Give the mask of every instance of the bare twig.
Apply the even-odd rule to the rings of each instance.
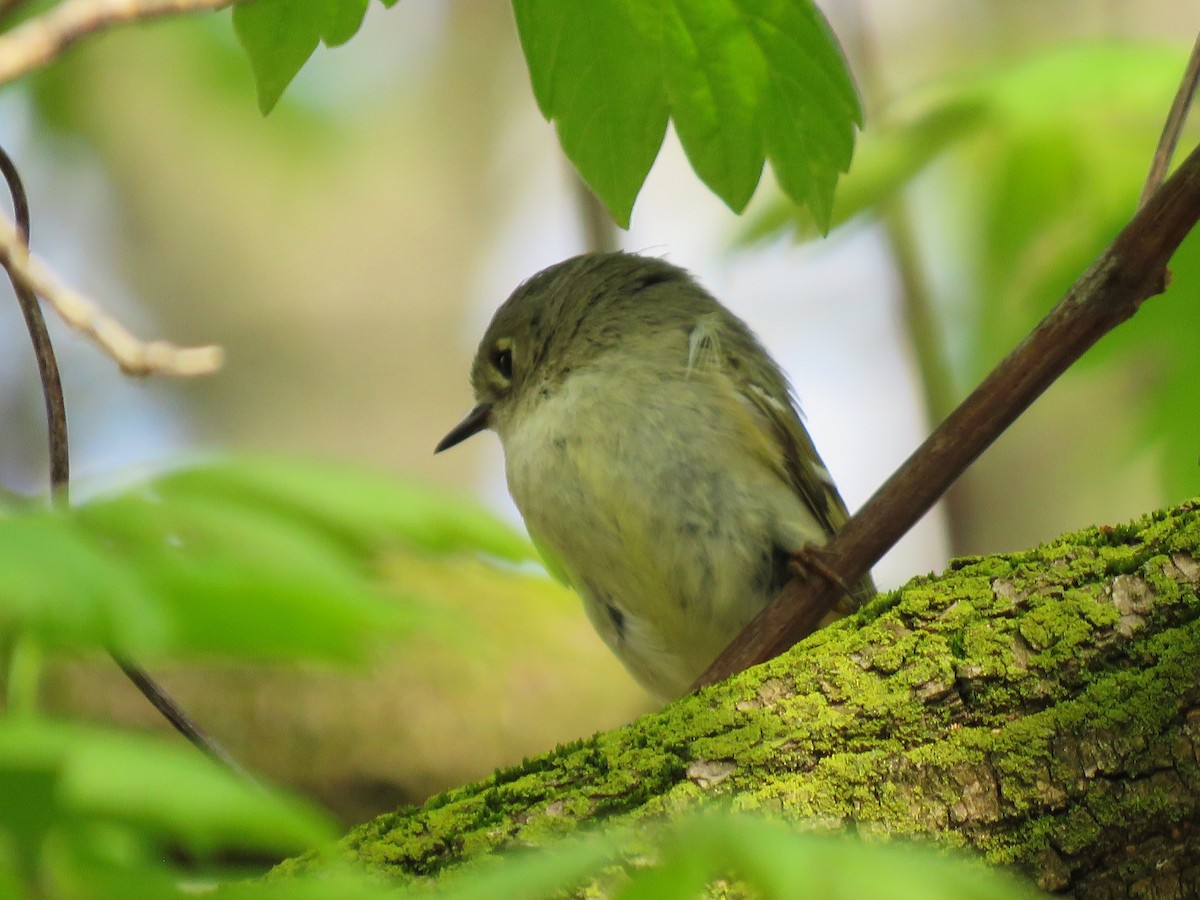
[[[253,782],[252,776],[217,742],[197,725],[167,691],[139,665],[112,652],[111,657],[143,695],[170,723],[177,731],[198,749],[236,775]]]
[[[947,488],[1051,383],[1101,337],[1134,314],[1143,301],[1165,289],[1167,261],[1200,217],[1200,150],[1198,146],[1137,214],[1111,245],[1040,324],[931,435],[823,548],[823,561],[842,582],[852,585],[934,504]],[[707,685],[782,653],[811,632],[841,594],[840,588],[822,577],[791,581],[699,678],[694,687]]]
[[[1139,210],[1163,182],[1183,128],[1200,79],[1200,34],[1194,45],[1183,77],[1164,126],[1138,206]]]
[[[0,262],[20,289],[42,297],[69,326],[87,335],[117,362],[123,372],[133,375],[162,374],[181,376],[208,375],[221,367],[223,354],[218,346],[183,348],[161,341],[147,343],[140,341],[86,297],[62,284],[45,263],[29,252],[16,226],[8,219],[0,217]]]
[[[30,280],[19,277],[15,260],[24,260],[27,270],[31,261],[28,252],[30,221],[28,202],[17,168],[6,152],[0,147],[0,171],[7,183],[12,197],[16,224],[13,230],[16,244],[0,258],[13,284],[35,352],[48,419],[51,493],[55,505],[64,509],[69,506],[69,444],[64,398],[55,355],[43,315],[34,292],[37,279]],[[139,665],[110,651],[110,655],[127,676],[151,703],[183,736],[204,753],[236,774],[249,779],[248,775],[221,745],[199,728],[176,701]]]
[[[79,40],[117,24],[220,9],[232,4],[233,0],[65,0],[49,11],[18,26],[0,38],[0,86],[51,62]]]
[[[54,501],[65,506],[69,503],[69,451],[66,412],[59,372],[53,348],[37,298],[29,286],[16,278],[5,263],[31,339],[38,367],[47,418],[51,492]],[[30,231],[30,218],[27,198],[16,166],[6,152],[0,149],[0,170],[8,185],[12,199],[16,221],[15,235],[21,246],[28,246]]]

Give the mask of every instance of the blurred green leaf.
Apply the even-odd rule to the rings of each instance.
[[[200,857],[231,850],[280,853],[300,852],[332,839],[335,829],[328,818],[300,800],[243,781],[189,748],[164,745],[151,739],[60,722],[32,719],[0,719],[0,832],[16,842],[28,870],[37,869],[44,839],[53,833],[87,827],[97,836],[96,826],[104,823],[132,830],[132,834],[158,848],[178,847]]]
[[[46,511],[37,511],[0,520],[0,634],[28,633],[48,647],[79,646],[111,646],[139,652],[162,648],[169,640],[171,624],[156,598],[136,572],[112,557],[104,543],[98,543],[72,521]]]
[[[233,23],[236,34],[249,59],[254,76],[260,111],[265,115],[272,109],[285,89],[318,46],[326,20],[331,14],[335,0],[254,0],[234,6]]]
[[[936,203],[936,215],[919,220],[936,252],[929,255],[930,266],[946,268],[956,294],[936,298],[938,307],[966,327],[968,348],[952,358],[960,384],[973,384],[1022,339],[1131,218],[1160,132],[1188,55],[1186,44],[1074,44],[984,73],[959,77],[954,84],[908,98],[899,105],[906,112],[864,136],[858,156],[839,193],[832,220],[837,225],[890,199],[917,175],[930,169],[921,186]],[[1192,336],[1200,332],[1200,239],[1194,234],[1183,244],[1172,263],[1172,286],[1085,356],[1085,365],[1102,360],[1132,366],[1149,402],[1142,435],[1128,437],[1129,447],[1161,446],[1169,497],[1186,497],[1200,492],[1200,365]],[[805,240],[815,233],[809,213],[777,198],[753,218],[739,240],[747,242],[786,232]]]
[[[349,552],[361,555],[377,552],[390,546],[411,546],[436,553],[479,552],[515,562],[537,558],[529,542],[474,503],[350,465],[278,457],[233,459],[171,473],[155,481],[155,491],[164,498],[185,498],[191,495],[228,498],[240,504],[281,514],[322,532],[327,539],[343,544]]]
[[[381,640],[424,622],[430,611],[414,599],[388,596],[376,567],[383,554],[405,547],[433,553],[480,553],[515,561],[535,558],[530,545],[492,517],[466,502],[348,466],[290,460],[261,458],[205,464],[167,474],[112,496],[99,498],[62,514],[32,510],[0,519],[0,633],[26,633],[48,647],[106,647],[137,655],[219,653],[271,659],[306,658],[358,660]]]
[[[319,877],[279,877],[257,882],[243,882],[222,886],[218,896],[223,900],[395,900],[413,895],[389,884],[381,883],[378,878],[358,871],[334,869],[330,871],[322,871]]]
[[[735,211],[741,211],[757,186],[764,161],[768,158],[786,195],[810,210],[818,223],[828,223],[836,177],[850,165],[855,125],[861,120],[857,96],[836,40],[820,12],[809,2],[722,0],[605,0],[570,6],[550,0],[513,0],[514,11],[536,101],[545,118],[555,122],[564,151],[623,228],[628,225],[633,203],[658,153],[670,116],[696,174]]]
[[[152,488],[85,505],[72,512],[74,520],[109,547],[110,557],[122,561],[130,574],[148,590],[173,627],[165,649],[177,654],[220,652],[264,658],[311,657],[344,660],[359,659],[380,635],[393,635],[405,625],[404,606],[385,601],[358,561],[298,521],[216,498],[169,499],[155,496]],[[83,573],[76,590],[87,589]]]
[[[733,882],[768,900],[830,900],[866,897],[884,900],[1010,900],[1042,896],[1032,886],[1008,873],[987,868],[981,861],[950,855],[936,848],[900,843],[873,845],[845,835],[804,834],[783,823],[762,817],[746,815],[700,815],[667,829],[661,843],[656,870],[634,871],[630,885],[620,893],[621,900],[650,900],[657,897],[696,897],[696,892],[674,892],[670,887],[673,876],[691,888],[703,876],[708,883],[720,879]]]
[[[708,886],[719,880],[733,886],[732,895],[779,900],[833,900],[869,897],[873,900],[1029,900],[1042,895],[1027,882],[1010,873],[988,867],[980,860],[945,852],[935,847],[907,843],[871,844],[845,835],[803,834],[785,823],[754,815],[699,814],[645,831],[613,830],[567,839],[538,851],[509,855],[468,866],[438,880],[438,896],[457,899],[533,900],[563,895],[600,876],[607,879],[603,893],[624,900],[686,900],[707,895]],[[601,870],[623,864],[625,876],[612,878]]]
[[[575,838],[565,839],[547,848],[527,853],[511,854],[488,860],[441,879],[438,885],[438,896],[446,900],[535,900],[560,896],[567,891],[576,889],[604,866],[617,858],[620,844],[617,835],[602,832]]]
[[[965,380],[978,378],[1036,324],[1131,219],[1168,109],[1186,61],[1186,46],[1110,45],[1071,48],[1034,59],[986,82],[997,111],[996,126],[985,139],[965,143],[959,164],[946,172],[947,225],[952,222],[968,280],[956,304],[972,327]],[[1127,366],[1141,385],[1145,404],[1141,433],[1120,438],[1132,449],[1160,446],[1168,496],[1179,498],[1200,493],[1200,374],[1193,336],[1199,330],[1200,238],[1192,234],[1172,260],[1173,277],[1167,293],[1152,300],[1084,357],[1085,366],[1102,361]]]
[[[837,228],[864,212],[869,212],[893,197],[945,151],[987,124],[990,108],[977,97],[955,97],[918,112],[905,120],[885,120],[875,128],[865,131],[856,150],[854,164],[841,183],[834,202],[829,227]],[[782,195],[776,195],[748,217],[735,239],[735,244],[744,245],[788,233],[796,240],[806,241],[820,236],[822,230],[808,209],[795,204]]]

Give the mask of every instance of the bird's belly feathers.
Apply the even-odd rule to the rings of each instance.
[[[738,438],[736,421],[714,413],[712,395],[703,384],[685,380],[650,385],[618,396],[593,386],[585,373],[575,373],[559,391],[523,413],[519,426],[504,435],[508,486],[534,540],[564,570],[600,635],[642,685],[661,698],[679,696],[774,593],[778,586],[782,562],[798,531],[818,540],[823,532],[778,474],[751,454],[734,452],[746,442]]]

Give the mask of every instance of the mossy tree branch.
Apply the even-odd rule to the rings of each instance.
[[[466,860],[507,847],[534,845],[594,823],[630,823],[672,816],[708,801],[771,811],[806,825],[855,825],[860,833],[919,834],[982,851],[992,862],[1018,866],[1048,889],[1086,896],[1126,896],[1137,883],[1156,896],[1186,896],[1200,881],[1200,836],[1191,827],[1200,806],[1200,500],[1122,526],[1091,529],[1023,553],[958,560],[941,576],[922,577],[813,636],[787,654],[624,727],[562,748],[413,808],[386,815],[353,831],[342,844],[345,855],[398,877],[433,876]],[[305,867],[291,862],[278,875]]]

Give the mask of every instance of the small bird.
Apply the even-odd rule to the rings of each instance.
[[[508,488],[547,567],[580,595],[594,628],[639,683],[662,701],[680,696],[786,582],[795,553],[823,541],[847,520],[847,509],[807,433],[787,379],[745,323],[706,292],[688,272],[661,259],[620,252],[579,255],[547,268],[521,284],[495,314],[479,346],[470,375],[478,405],[436,447],[438,453],[490,427],[503,443]],[[838,611],[844,615],[876,592],[869,575],[857,583]]]

